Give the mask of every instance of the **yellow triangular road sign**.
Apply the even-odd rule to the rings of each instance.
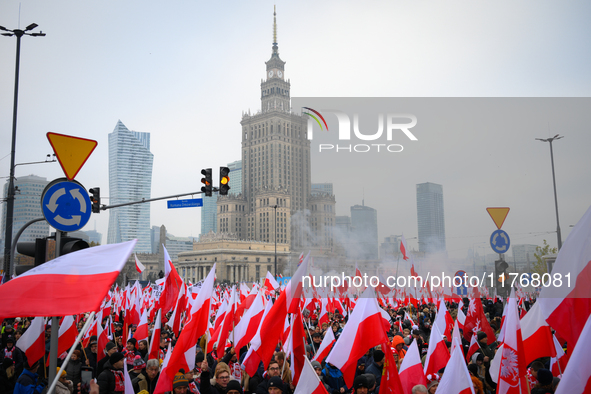
[[[97,141],[83,138],[48,132],[47,137],[62,168],[68,180],[73,180],[86,161],[98,144]]]
[[[498,229],[502,229],[501,228],[507,216],[510,209],[511,208],[505,207],[489,207],[491,208],[486,208],[486,209],[493,220]]]

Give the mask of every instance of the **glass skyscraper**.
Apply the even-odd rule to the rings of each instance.
[[[12,239],[14,243],[16,233],[28,222],[31,220],[43,217],[42,209],[40,201],[42,193],[48,183],[46,178],[33,175],[21,176],[15,179],[14,184],[16,190],[14,203]],[[34,242],[36,238],[43,238],[49,236],[49,224],[45,221],[40,221],[29,226],[21,235],[18,242]],[[6,204],[2,204],[2,208],[1,235],[4,236],[6,223]],[[5,183],[3,196],[7,196],[8,186],[8,182]],[[3,251],[4,243],[3,238],[0,243]]]
[[[350,207],[351,217],[351,223],[354,237],[354,241],[357,249],[355,258],[363,260],[378,260],[378,234],[377,211],[373,208],[367,206],[363,205],[355,205]]]
[[[426,182],[428,183],[416,184],[417,207],[418,233],[419,251],[428,253],[445,251],[446,247],[445,234],[443,197],[442,185]]]
[[[150,151],[150,133],[130,131],[119,119],[114,130],[109,136],[109,205],[119,204],[151,198],[151,185],[153,162],[153,155]],[[107,242],[109,244],[123,242],[137,238],[138,242],[134,251],[141,253],[151,253],[150,203],[142,203],[133,205],[109,209],[109,224]]]

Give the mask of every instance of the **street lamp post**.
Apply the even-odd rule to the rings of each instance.
[[[17,117],[18,94],[21,36],[26,35],[37,37],[46,35],[42,32],[36,33],[29,33],[39,25],[33,23],[26,27],[25,30],[18,29],[10,30],[0,25],[1,34],[5,36],[16,36],[17,40],[16,51],[15,78],[14,91],[13,114],[11,153],[10,172],[6,203],[5,233],[4,242],[4,262],[3,267],[6,280],[10,280],[10,266],[13,223],[13,217],[15,193],[14,188],[15,164],[16,133]]]
[[[541,139],[537,138],[535,139],[544,142],[549,142],[550,148],[551,160],[552,174],[554,194],[557,226],[557,236],[558,250],[560,250],[562,246],[561,232],[559,222],[559,217],[557,199],[555,175],[552,142],[554,141],[563,138],[563,136],[559,136],[558,134],[553,137],[545,139]]]
[[[276,214],[278,206],[279,205],[275,205],[273,206],[274,210],[274,223],[275,221],[274,230],[274,234],[275,241],[274,239],[275,244],[274,261],[274,274],[276,278],[277,276],[277,227],[277,219]]]

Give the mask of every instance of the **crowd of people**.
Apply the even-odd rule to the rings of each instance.
[[[150,358],[148,341],[133,338],[136,326],[131,326],[131,335],[125,344],[122,323],[115,322],[112,337],[103,349],[98,349],[97,336],[91,336],[85,346],[78,344],[58,381],[56,392],[66,394],[96,392],[106,394],[125,392],[126,380],[130,382],[134,392],[140,394],[152,394],[156,392],[161,375],[163,362],[169,349],[173,349],[178,338],[167,324],[163,324],[160,337],[160,350],[158,358]],[[290,359],[283,350],[282,344],[278,343],[272,359],[267,365],[260,364],[255,374],[249,377],[241,364],[250,347],[234,348],[230,338],[222,357],[217,357],[217,349],[207,353],[207,339],[204,335],[198,342],[194,370],[178,370],[163,391],[178,394],[192,393],[197,394],[292,394],[298,388],[294,384]],[[47,386],[51,325],[46,326],[46,356],[39,360],[28,360],[16,344],[30,324],[31,318],[5,319],[2,325],[0,360],[0,394],[6,393],[41,394]],[[416,342],[423,364],[427,355],[432,327],[438,308],[434,302],[416,305],[382,306],[390,316],[390,329],[387,335],[397,369],[401,364],[411,343]],[[370,348],[358,361],[353,386],[347,386],[342,371],[325,360],[314,360],[311,364],[324,388],[331,394],[353,393],[358,394],[379,393],[386,360],[383,347]],[[490,376],[490,366],[499,343],[493,337],[492,342],[485,332],[476,332],[479,345],[478,349],[466,362],[476,394],[495,394],[496,384]],[[304,311],[305,350],[308,360],[313,360],[320,348],[324,337],[329,330],[337,340],[348,323],[348,316],[337,311],[328,315],[329,320],[319,324],[319,308]],[[550,371],[549,358],[536,360],[528,366],[528,380],[532,394],[553,393],[559,381]],[[501,329],[503,308],[503,301],[482,298],[482,304],[490,325],[497,337]],[[445,371],[443,367],[437,372],[426,376],[425,384],[412,387],[412,393],[435,393]],[[453,319],[458,316],[458,303],[449,300],[445,303]],[[470,341],[461,339],[465,360],[470,347]],[[464,299],[461,306],[466,315],[470,300]],[[123,321],[123,317],[113,314],[112,321]],[[84,322],[83,317],[77,324],[78,330],[82,329]],[[58,358],[58,365],[62,364],[65,354]],[[451,338],[444,338],[449,350]],[[96,384],[88,382],[89,376],[96,380]],[[527,311],[531,305],[527,302],[523,306]],[[150,330],[154,329],[154,322],[150,322]],[[126,368],[128,376],[123,373]]]

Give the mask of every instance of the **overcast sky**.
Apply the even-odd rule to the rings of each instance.
[[[103,198],[108,197],[108,137],[119,119],[131,130],[150,132],[154,162],[152,198],[200,190],[200,168],[217,166],[240,159],[240,122],[242,111],[260,109],[260,86],[271,51],[274,2],[122,1],[83,2],[6,0],[0,3],[0,25],[10,28],[19,27],[23,28],[34,21],[47,36],[22,38],[16,163],[42,160],[52,151],[45,134],[50,131],[98,140],[98,146],[76,178],[87,188],[101,186]],[[285,76],[291,80],[293,97],[589,97],[591,92],[591,4],[586,1],[469,2],[448,0],[439,2],[415,1],[277,1],[279,53],[286,64]],[[380,225],[380,237],[404,232],[408,239],[417,235],[415,184],[430,181],[444,185],[448,253],[462,258],[473,245],[488,253],[488,237],[495,228],[483,209],[494,204],[513,208],[504,227],[512,236],[512,243],[556,244],[554,206],[548,145],[533,140],[561,133],[565,138],[555,143],[556,174],[563,240],[591,203],[591,144],[589,122],[568,129],[557,119],[541,119],[539,131],[525,133],[503,143],[512,148],[504,150],[491,137],[491,129],[464,136],[462,149],[444,162],[448,167],[410,179],[397,203],[404,212],[396,226]],[[0,37],[0,177],[9,175],[14,77],[15,38]],[[167,210],[165,201],[151,204],[151,225],[164,225],[175,236],[197,236],[200,232],[200,208]],[[456,197],[464,192],[451,186],[472,183],[474,194],[491,196],[484,201],[473,201],[471,206],[482,207],[484,225],[474,227],[472,211],[462,214]],[[494,157],[487,169],[511,172],[505,183],[484,173],[464,175],[460,169],[472,166],[475,160]],[[16,177],[34,174],[53,179],[63,176],[58,163],[17,167]],[[94,214],[85,229],[98,228],[106,242],[108,213]],[[348,214],[350,203],[362,198],[346,189],[347,197],[337,197],[337,214]],[[313,181],[331,181],[324,176],[313,176]]]

